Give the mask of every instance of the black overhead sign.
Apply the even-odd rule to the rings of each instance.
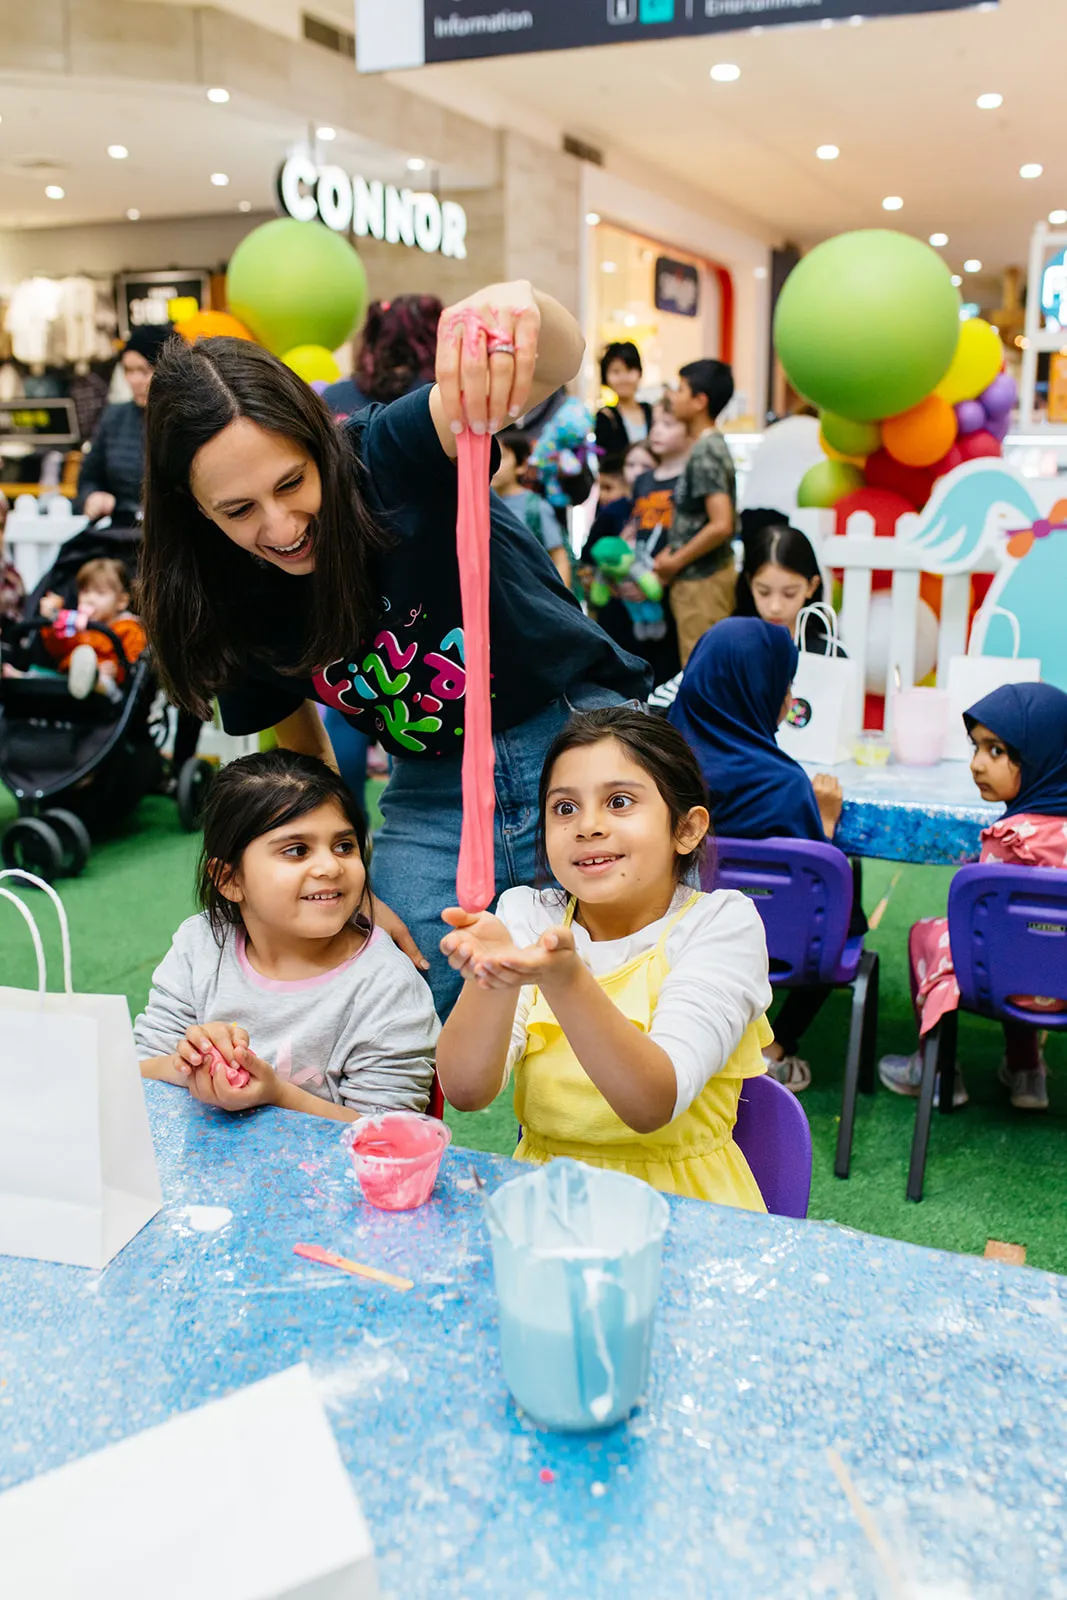
[[[898,16],[975,8],[976,0],[535,0],[497,5],[494,0],[414,0],[423,9],[424,63],[486,57],[746,30],[750,27],[838,21],[854,17]],[[360,0],[360,12],[369,12],[375,5],[407,11],[413,0]],[[361,70],[382,70],[377,60],[360,58]],[[405,35],[411,42],[411,56],[417,51],[417,26]],[[394,67],[423,64],[415,58],[392,61]]]

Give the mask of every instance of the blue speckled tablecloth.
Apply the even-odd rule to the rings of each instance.
[[[956,865],[979,858],[979,832],[1004,812],[1002,807],[981,802],[965,762],[944,762],[929,768],[903,767],[894,762],[885,767],[862,767],[850,762],[827,769],[808,766],[809,775],[825,769],[841,780],[845,804],[834,840],[847,854],[927,865]]]
[[[227,1120],[169,1087],[146,1086],[166,1198],[164,1210],[102,1274],[0,1258],[0,1489],[302,1360],[309,1362],[369,1521],[387,1597],[671,1597],[866,1597],[921,1592],[889,1588],[829,1464],[827,1447],[837,1449],[909,1582],[939,1585],[922,1594],[973,1600],[1067,1596],[1067,1284],[1051,1275],[923,1250],[818,1224],[800,1224],[683,1201],[672,1203],[650,1395],[629,1423],[599,1437],[543,1435],[515,1412],[500,1375],[489,1250],[469,1161],[494,1185],[512,1170],[503,1159],[450,1151],[432,1203],[416,1213],[387,1215],[364,1206],[348,1176],[336,1125],[272,1110]],[[294,1257],[296,1241],[318,1243],[415,1278],[416,1289],[403,1295]],[[174,1515],[195,1531],[194,1498],[174,1495]],[[240,1485],[228,1489],[239,1515]]]

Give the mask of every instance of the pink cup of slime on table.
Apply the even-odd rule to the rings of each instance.
[[[396,1211],[418,1208],[430,1199],[445,1150],[451,1139],[451,1131],[446,1124],[431,1116],[409,1111],[392,1111],[361,1119],[345,1131],[344,1140],[365,1200],[379,1209]]]

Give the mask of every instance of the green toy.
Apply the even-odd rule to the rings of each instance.
[[[597,608],[606,605],[613,596],[614,586],[624,581],[632,582],[639,588],[646,602],[658,603],[662,601],[663,587],[647,558],[635,552],[623,537],[607,536],[598,540],[591,551],[597,569],[589,590],[590,604]]]

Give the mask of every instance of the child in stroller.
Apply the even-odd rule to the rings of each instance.
[[[86,678],[96,677],[105,661],[113,663],[102,679],[115,693],[93,693],[91,683],[80,700],[72,694],[67,678],[54,673],[65,641],[56,637],[54,612],[78,609],[80,575],[87,564],[117,563],[135,572],[141,535],[139,528],[88,528],[66,541],[53,565],[24,604],[23,620],[5,623],[0,638],[0,782],[13,792],[20,813],[0,838],[0,856],[6,866],[20,866],[48,879],[80,873],[88,859],[93,835],[120,822],[146,794],[163,787],[164,765],[160,751],[167,734],[166,709],[158,705],[149,649],[137,650],[137,634],[124,619],[121,627],[87,617],[83,644],[92,642],[93,662],[82,669]],[[181,816],[186,826],[195,826],[211,767],[196,760],[180,775],[190,793]]]
[[[66,675],[69,694],[82,700],[95,689],[116,704],[122,702],[121,687],[128,668],[134,664],[148,644],[142,623],[130,613],[129,579],[122,561],[102,556],[86,562],[76,573],[76,610],[64,609],[62,597],[50,591],[39,602],[40,615],[51,620],[51,626],[41,630],[40,638],[57,672]],[[25,671],[6,661],[0,669],[0,678],[53,675],[52,669],[32,665]],[[122,662],[112,639],[115,635],[121,641]]]

